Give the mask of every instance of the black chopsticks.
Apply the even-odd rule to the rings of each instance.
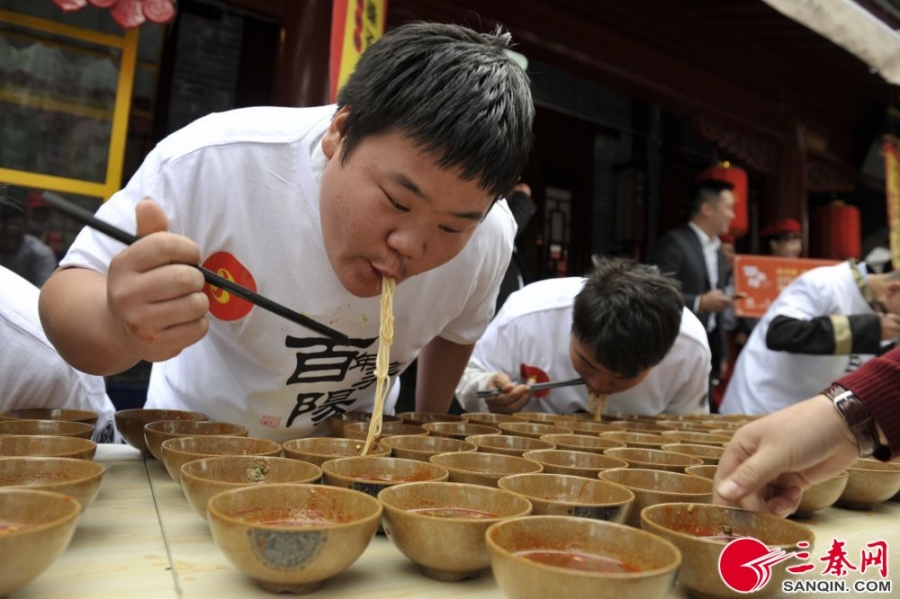
[[[206,282],[213,286],[229,291],[249,302],[284,318],[342,343],[349,344],[349,337],[300,313],[294,311],[223,277],[199,265],[190,265],[200,270]],[[43,192],[42,199],[55,209],[100,232],[127,245],[133,244],[138,238],[94,216],[91,212],[52,192]]]

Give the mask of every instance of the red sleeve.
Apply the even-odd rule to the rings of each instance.
[[[900,458],[900,346],[880,357],[872,359],[853,372],[843,377],[836,382],[854,393],[866,406],[874,419],[882,429],[888,441],[890,452],[890,459]]]

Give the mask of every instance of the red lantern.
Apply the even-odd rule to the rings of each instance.
[[[819,257],[841,260],[852,258],[859,258],[861,254],[861,237],[860,210],[855,206],[846,204],[840,200],[835,200],[830,205],[819,208],[815,211],[814,242],[815,255]]]
[[[733,166],[727,161],[705,170],[698,174],[696,181],[712,179],[727,182],[733,184],[733,194],[735,198],[735,203],[734,207],[735,217],[730,226],[730,233],[736,237],[740,237],[746,234],[748,230],[748,180],[746,170]]]

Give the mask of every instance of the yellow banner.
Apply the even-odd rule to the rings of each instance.
[[[381,37],[384,31],[387,6],[387,0],[335,0],[333,12],[331,71],[332,99],[336,98],[338,93],[354,70],[359,58],[365,50]]]
[[[886,194],[890,232],[890,246],[893,269],[900,269],[900,140],[886,135],[884,145]]]

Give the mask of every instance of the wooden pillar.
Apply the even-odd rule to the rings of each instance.
[[[788,124],[779,162],[777,175],[775,181],[774,205],[770,204],[770,210],[766,218],[761,221],[759,225],[764,226],[769,222],[786,218],[796,218],[801,224],[803,232],[803,256],[808,256],[809,235],[807,156],[802,124],[797,118],[791,118]]]
[[[303,107],[324,105],[330,103],[329,84],[329,64],[332,0],[293,0],[285,3],[281,21],[282,29],[281,47],[275,87],[275,104],[283,106]]]

